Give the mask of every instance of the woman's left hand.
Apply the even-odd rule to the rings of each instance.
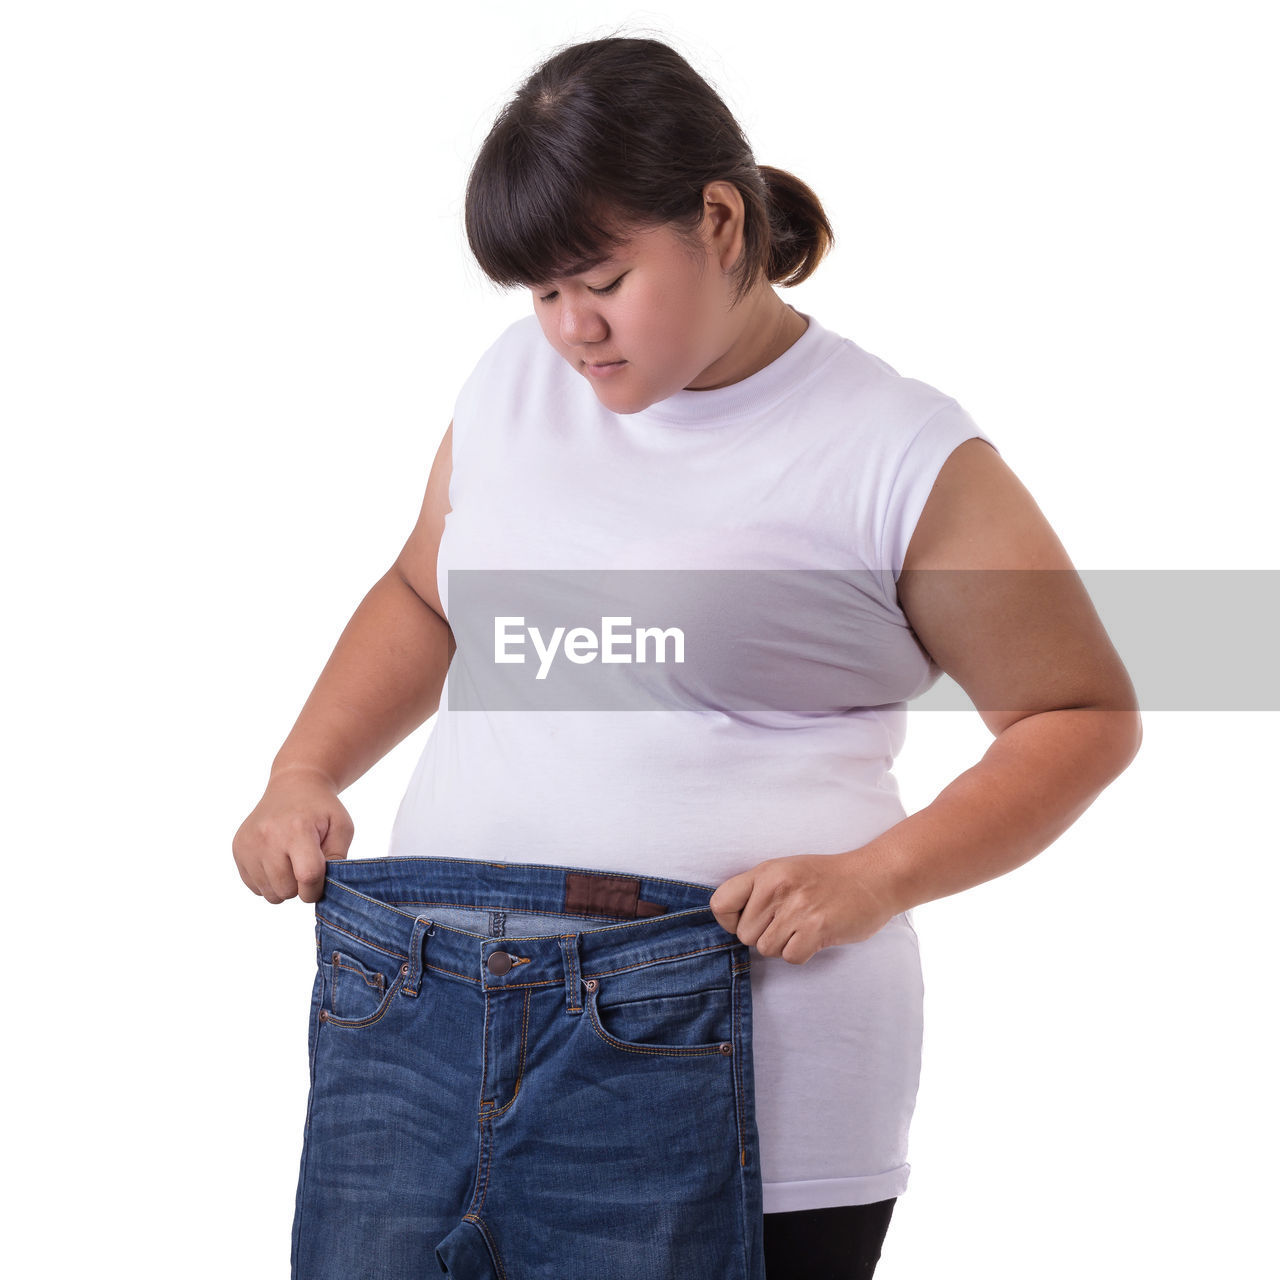
[[[823,948],[866,940],[880,930],[898,911],[874,863],[855,850],[831,855],[797,855],[769,859],[723,882],[711,896],[710,907],[721,926],[764,956],[779,956],[790,964],[803,964]]]

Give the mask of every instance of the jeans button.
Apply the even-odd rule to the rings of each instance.
[[[489,955],[487,962],[487,967],[490,973],[500,976],[506,974],[512,967],[513,962],[509,954],[502,951],[496,951]]]

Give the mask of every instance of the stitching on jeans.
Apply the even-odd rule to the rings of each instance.
[[[617,929],[649,925],[655,921],[674,918],[674,915],[645,917],[634,920],[620,920],[615,917],[584,915],[579,917],[585,921],[596,920],[607,921],[605,927],[598,929],[587,929],[579,931],[584,934],[600,932],[612,932]],[[494,935],[464,928],[460,926],[441,923],[437,926],[450,932],[491,939]],[[500,936],[514,940],[558,938],[566,935],[558,934],[533,935],[522,933],[518,935],[504,934]],[[541,914],[553,917],[571,916],[575,919],[579,918],[577,913],[522,911],[517,914]],[[433,906],[443,908],[458,907],[462,904],[446,903],[437,904],[423,903],[422,907],[430,910]],[[466,907],[470,910],[490,910],[489,908]],[[692,910],[677,914],[684,915],[693,914]],[[378,904],[387,908],[388,903]]]
[[[632,1044],[616,1039],[605,1030],[599,1020],[596,1009],[597,989],[591,991],[586,1004],[593,1028],[606,1043],[613,1047],[643,1056],[673,1056],[677,1057],[723,1055],[721,1047],[725,1042],[720,1041],[708,1046],[682,1046],[650,1047]]]
[[[506,1280],[507,1274],[500,1255],[497,1249],[496,1244],[488,1230],[486,1225],[477,1214],[469,1213],[464,1215],[464,1220],[470,1221],[480,1229],[490,1250],[494,1262],[498,1270],[500,1280]]]
[[[493,1154],[493,1137],[492,1126],[488,1124],[487,1120],[481,1122],[481,1138],[483,1153],[483,1159],[480,1166],[481,1180],[478,1190],[480,1197],[474,1212],[478,1213],[484,1206],[486,1200]]]
[[[343,956],[340,952],[335,954],[334,968],[340,968],[355,974],[363,979],[367,985],[377,990],[381,993],[385,992],[385,975],[380,972],[366,970],[355,958]]]
[[[668,921],[679,917],[705,912],[709,907],[689,907],[655,916],[626,919],[604,914],[552,911],[547,909],[506,907],[501,909],[519,914],[544,915],[553,918],[569,917],[575,919],[604,921],[609,930],[649,925],[656,921]],[[441,902],[410,900],[401,900],[405,905],[420,908],[455,908],[485,912],[494,910],[490,900],[485,899],[478,903]],[[367,899],[385,910],[393,910],[401,914],[409,914],[391,903],[374,899]],[[473,933],[477,931],[442,924],[440,928],[447,928],[457,932]],[[561,935],[519,935],[523,937],[555,937]]]
[[[515,1102],[521,1089],[526,1058],[527,1034],[529,1022],[530,1000],[530,994],[526,992],[524,1003],[521,1050],[516,1081],[512,1096],[506,1105],[499,1109],[486,1113],[486,1118],[491,1119],[496,1116],[504,1115]]]
[[[480,1078],[481,1078],[482,1088],[487,1079],[488,1034],[489,1022],[490,1003],[486,995],[484,1003],[484,1021],[482,1031],[482,1058]],[[478,1118],[483,1122],[486,1113],[482,1111]]]
[[[409,958],[407,954],[391,950],[374,941],[352,932],[322,916],[317,912],[317,916],[327,927],[335,932],[352,939],[372,949],[393,957],[399,961],[404,961]]]
[[[702,948],[688,952],[662,956],[651,960],[640,961],[608,970],[595,970],[588,974],[584,973],[583,977],[594,977],[598,978],[631,971],[702,955],[707,955],[732,950],[741,943],[731,943],[726,945]]]
[[[354,974],[364,981],[365,985],[378,993],[380,1002],[385,993],[386,983],[384,973],[366,970],[355,958],[343,955],[335,950],[331,963],[334,974],[330,1003],[332,1016],[341,1019],[343,1015],[339,1009],[336,997],[338,991],[337,972],[341,970]]]
[[[432,864],[456,863],[474,866],[478,863],[504,870],[513,867],[526,867],[532,869],[549,870],[558,872],[568,870],[585,875],[614,876],[621,873],[610,871],[598,871],[553,864],[509,864],[487,860],[467,859],[422,855],[389,855],[376,858],[364,858],[356,860],[360,864],[381,864],[401,866],[414,863],[428,862]],[[707,889],[714,891],[716,886],[652,876],[636,876],[635,878],[654,883],[672,884],[700,890]],[[339,879],[334,881],[339,887],[346,888]]]
[[[478,986],[481,980],[472,975],[457,972],[448,969],[440,965],[428,963],[422,967],[424,973],[431,970],[467,981]]]
[[[746,1144],[744,1134],[744,1119],[743,1112],[745,1105],[743,1093],[742,1063],[740,1055],[735,1054],[734,1070],[735,1078],[735,1109],[737,1120],[740,1157],[740,1167],[746,1168]],[[735,980],[735,996],[733,1014],[732,1034],[736,1043],[741,1026],[741,1017],[742,985],[745,980],[738,976]],[[746,972],[747,966],[733,969],[736,976]]]
[[[358,1019],[343,1019],[330,1011],[323,1021],[327,1025],[343,1028],[356,1028],[366,1026],[380,1020],[396,1003],[393,998],[398,992],[406,975],[401,971],[387,990],[377,1010],[366,1018]]]
[[[489,1167],[493,1154],[492,1127],[488,1126],[488,1138],[486,1142],[486,1123],[482,1115],[480,1125],[481,1157],[477,1166],[477,1186],[472,1198],[474,1209],[469,1209],[467,1216],[472,1213],[478,1214],[483,1207],[486,1198],[489,1178]]]
[[[612,970],[596,971],[591,974],[581,973],[581,978],[594,977],[598,978],[645,968],[671,960],[677,960],[721,950],[732,949],[733,944],[726,948],[712,948],[705,952],[691,952],[642,962]],[[429,963],[423,966],[423,971],[434,971],[469,982],[479,986],[482,980],[472,975],[451,970],[441,965]],[[563,978],[516,984],[504,984],[504,989],[519,989],[563,985]]]
[[[397,899],[379,904],[398,910],[405,908],[430,909],[434,908],[467,910],[490,915],[496,912],[540,916],[551,918],[570,917],[574,919],[597,920],[620,924],[646,923],[658,917],[641,917],[637,919],[620,918],[607,912],[584,912],[556,910],[529,906],[512,907],[508,906],[500,908],[493,906],[490,898],[486,897],[478,901],[441,901],[426,899]],[[699,907],[682,909],[678,912],[663,912],[663,917],[703,910]],[[462,926],[442,926],[458,929]],[[507,936],[503,935],[482,935],[484,936]],[[461,930],[468,933],[475,930]],[[472,921],[478,925],[482,921]]]
[[[579,935],[573,934],[561,935],[561,950],[563,970],[562,980],[568,985],[568,1012],[575,1015],[581,1013],[582,1007],[580,999],[582,978],[579,968],[580,958],[575,940]]]

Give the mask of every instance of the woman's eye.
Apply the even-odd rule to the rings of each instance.
[[[626,273],[619,277],[609,285],[598,289],[592,288],[590,291],[598,295],[608,295],[615,291],[620,284]],[[553,291],[540,297],[540,301],[545,303],[554,300],[557,295],[557,291]]]

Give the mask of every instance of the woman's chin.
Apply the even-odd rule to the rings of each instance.
[[[609,388],[597,386],[593,388],[599,403],[612,412],[625,415],[635,413],[647,409],[652,402],[632,389]]]

